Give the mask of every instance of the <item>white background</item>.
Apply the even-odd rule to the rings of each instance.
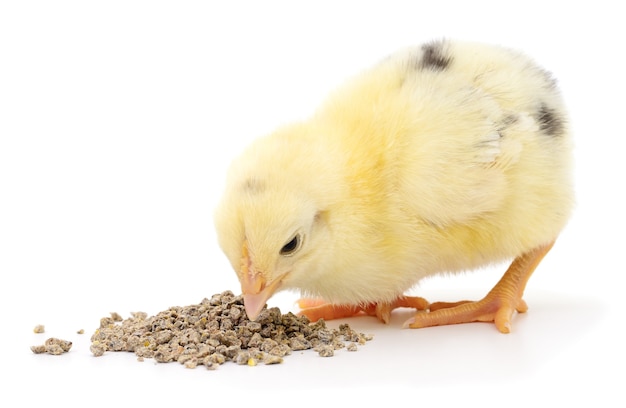
[[[211,405],[219,397],[237,405],[278,406],[371,402],[375,396],[385,403],[444,406],[460,403],[517,406],[579,403],[623,407],[623,299],[624,203],[624,75],[622,14],[611,1],[577,2],[522,1],[336,2],[199,2],[125,1],[34,2],[6,1],[0,5],[0,277],[2,373],[0,404],[67,406]],[[109,353],[98,359],[89,353],[89,338],[103,317],[116,310],[126,318],[132,310],[154,314],[173,305],[185,306],[227,289],[239,292],[238,282],[215,242],[212,214],[228,163],[249,141],[284,123],[307,116],[338,83],[397,49],[444,36],[507,45],[527,52],[557,76],[571,113],[576,143],[577,212],[527,286],[528,314],[515,316],[512,334],[502,335],[487,323],[414,330],[400,329],[408,311],[398,311],[387,327],[368,317],[350,319],[351,327],[376,336],[356,353],[341,351],[328,360],[311,352],[289,356],[281,366],[245,367],[228,364],[215,371],[170,364],[139,363],[131,353]],[[415,291],[432,301],[483,296],[502,274],[504,266],[466,275],[424,281]],[[33,355],[29,349],[51,335],[74,341],[71,352],[62,356]],[[284,311],[295,310],[296,293],[283,293],[268,302]],[[46,335],[32,334],[35,324],[45,324]]]

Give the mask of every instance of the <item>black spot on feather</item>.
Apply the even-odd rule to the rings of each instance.
[[[562,118],[558,114],[555,110],[549,107],[544,103],[542,103],[539,108],[536,115],[536,120],[538,121],[541,131],[546,134],[550,136],[557,136],[561,135],[564,129],[564,123]]]
[[[418,66],[421,69],[429,69],[435,71],[442,71],[448,68],[452,61],[452,57],[446,54],[444,48],[444,41],[438,41],[422,45],[422,56]]]

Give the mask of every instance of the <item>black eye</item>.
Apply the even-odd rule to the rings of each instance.
[[[282,255],[290,255],[297,251],[299,249],[301,241],[300,235],[295,235],[290,241],[281,248],[280,253]]]

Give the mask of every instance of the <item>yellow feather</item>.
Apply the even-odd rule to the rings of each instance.
[[[281,129],[271,135],[258,139],[232,164],[225,194],[215,216],[219,242],[236,271],[239,267],[243,239],[248,241],[252,261],[267,281],[285,275],[280,289],[297,289],[310,296],[319,296],[336,303],[360,303],[389,301],[401,295],[421,279],[434,274],[467,270],[512,258],[555,239],[568,220],[574,202],[571,175],[571,143],[564,106],[551,76],[525,56],[507,49],[474,43],[443,41],[430,48],[424,46],[402,51],[361,73],[331,94],[310,119]],[[281,247],[298,231],[305,237],[298,252],[287,257],[280,254]]]

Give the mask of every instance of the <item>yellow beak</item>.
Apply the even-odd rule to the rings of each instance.
[[[240,271],[241,283],[244,305],[248,318],[253,321],[256,320],[267,301],[276,291],[280,285],[281,280],[277,279],[273,281],[268,285],[266,278],[260,273],[253,268],[249,255],[247,245],[247,241],[244,241],[242,249],[241,267]]]

